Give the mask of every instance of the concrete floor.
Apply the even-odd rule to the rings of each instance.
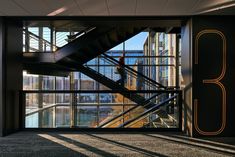
[[[73,132],[19,132],[8,136],[0,138],[0,157],[63,157],[70,156],[68,157],[87,156],[103,156],[107,157],[128,156],[156,156],[165,157],[169,156],[184,157],[216,157],[235,156],[235,138],[228,138],[229,143],[221,143],[225,140],[218,139],[214,140],[208,139],[199,139],[189,138],[179,134],[169,133],[150,134],[146,133],[140,133],[128,134],[124,133],[120,134],[114,133],[113,134],[107,133],[90,133],[83,132],[81,133]]]

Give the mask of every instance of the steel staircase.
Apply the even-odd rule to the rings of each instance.
[[[26,70],[30,73],[35,74],[42,74],[53,75],[64,76],[68,74],[69,69],[65,66],[61,66],[60,64],[72,59],[72,60],[76,60],[78,64],[82,64],[86,63],[101,54],[105,52],[130,38],[144,30],[145,28],[139,27],[141,28],[135,27],[126,27],[94,27],[88,28],[78,33],[73,40],[69,40],[70,42],[62,47],[58,48],[55,52],[48,53],[38,51],[37,49],[37,53],[27,52],[23,53],[24,65],[24,70]],[[38,40],[45,40],[40,38]]]
[[[126,127],[130,126],[129,127],[134,124],[138,122],[142,119],[150,116],[149,114],[153,115],[154,113],[156,117],[157,115],[159,119],[163,118],[161,117],[161,113],[164,112],[164,111],[160,109],[161,106],[165,106],[168,105],[174,101],[174,99],[178,96],[176,95],[175,95],[163,101],[158,104],[156,104],[153,106],[145,110],[144,112],[137,116],[126,121],[118,126],[119,128],[122,127]],[[167,121],[171,121],[171,123],[173,123],[175,122],[168,118],[166,118]],[[144,125],[143,126],[144,128]]]
[[[77,61],[80,65],[86,63],[92,59],[114,47],[130,38],[144,30],[146,28],[128,27],[92,27],[92,28],[84,30],[74,37],[77,37],[73,40],[69,40],[70,42],[62,47],[58,48],[55,52],[51,53],[46,53],[42,54],[46,57],[41,57],[41,58],[37,56],[33,57],[32,53],[30,53],[30,57],[26,51],[24,57],[27,62],[30,63],[30,59],[32,60],[32,64],[34,60],[40,61],[40,63],[46,62],[57,63],[58,63],[64,60],[72,59]],[[37,54],[40,54],[40,51],[38,49]]]
[[[154,110],[152,109],[158,110],[154,113],[157,114],[163,124],[163,122],[168,121],[172,123],[173,123],[173,121],[167,113],[163,110],[158,107],[162,106],[163,105],[157,106],[160,104],[156,104],[150,100],[147,100],[142,96],[138,94],[134,93],[128,93],[129,89],[126,88],[122,86],[113,80],[88,67],[89,66],[86,66],[78,64],[72,64],[74,65],[69,65],[72,67],[86,75],[91,78],[92,78],[100,83],[113,90],[117,90],[120,94],[139,105],[140,106],[142,106],[145,110],[149,111],[147,110],[151,109],[150,111]],[[109,126],[107,124],[105,125],[99,127]],[[125,125],[123,126],[121,125],[117,127],[124,127]],[[163,117],[164,119],[160,118]],[[158,106],[157,108],[155,107]],[[165,102],[164,104],[166,104]]]
[[[26,55],[27,62],[25,65],[25,69],[29,68],[32,72],[37,73],[38,70],[41,74],[45,73],[50,75],[50,70],[53,72],[60,68],[66,71],[79,71],[84,74],[109,88],[113,90],[117,90],[120,94],[137,104],[137,107],[142,107],[145,111],[141,114],[136,117],[129,119],[116,127],[126,127],[148,115],[151,113],[157,115],[154,121],[160,123],[164,126],[169,126],[175,121],[168,114],[167,112],[161,109],[162,106],[166,106],[172,103],[172,102],[176,97],[175,95],[163,101],[157,103],[151,99],[146,99],[139,94],[135,93],[130,93],[128,88],[122,86],[113,80],[105,76],[89,67],[83,64],[93,59],[117,45],[137,34],[146,28],[118,27],[106,27],[104,28],[92,28],[85,32],[85,35],[80,36],[72,40],[66,45],[60,48],[53,53],[46,53],[44,57],[38,58],[38,56],[34,57],[30,56],[30,60]],[[156,89],[161,89],[165,90],[167,88],[162,85],[150,79],[127,66],[123,66],[124,70],[129,73],[143,77],[147,81]],[[118,65],[118,62],[107,55],[103,54],[104,58],[105,58],[114,65]],[[109,123],[112,123],[112,120],[108,120],[99,126],[100,128],[109,126]],[[130,110],[117,116],[121,117],[119,116],[127,113],[133,110]],[[160,97],[160,94],[154,97]],[[37,62],[35,64],[35,57],[36,59]],[[147,124],[142,127],[149,125],[151,124]],[[33,63],[29,61],[33,61]],[[47,69],[45,72],[45,68]]]

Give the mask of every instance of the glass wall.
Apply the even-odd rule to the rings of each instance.
[[[74,93],[65,92],[55,93],[39,93],[29,93],[25,94],[26,102],[26,109],[25,128],[47,128],[70,127],[89,127],[93,128],[98,127],[106,121],[134,107],[138,104],[127,97],[117,93],[88,93],[84,92]],[[143,75],[154,81],[158,82],[166,86],[175,86],[176,58],[175,42],[176,38],[176,34],[169,34],[153,32],[148,32],[141,45],[142,49],[138,50],[111,50],[105,53],[116,61],[125,51],[125,65],[139,73],[134,75],[126,73],[125,88],[132,90],[158,90],[158,88],[145,81]],[[81,91],[88,90],[92,91],[111,90],[111,89],[89,77],[79,72],[72,72],[69,76],[65,77],[52,76],[36,75],[29,74],[25,71],[23,72],[24,90],[45,91],[65,91],[74,90]],[[109,62],[105,57],[101,55],[85,64],[85,66],[90,68],[96,71],[100,74],[115,82],[119,80],[120,76],[117,72],[117,65]],[[136,109],[124,116],[124,115],[117,119],[116,122],[107,127],[116,127],[147,110],[148,109],[140,106]],[[57,32],[53,34],[58,38],[54,39],[56,46],[62,46],[67,43],[66,37],[71,32]],[[130,127],[150,127],[146,124],[152,119],[156,119],[157,113],[150,113],[152,114],[144,118]],[[170,112],[170,108],[179,109],[175,102],[172,102],[169,108],[163,107],[162,109],[167,111],[173,118],[178,119],[175,111]],[[46,33],[51,31],[47,28],[43,28],[43,36],[45,40],[51,39],[51,36]],[[154,103],[158,103],[172,95],[166,93],[165,96],[160,99],[155,98],[151,101]],[[140,93],[139,95],[147,99],[151,97],[155,93]],[[40,34],[40,29],[28,29],[39,36]],[[35,49],[39,49],[39,41],[33,48]],[[156,127],[167,127],[164,125],[159,125]],[[172,126],[177,127],[177,125]]]

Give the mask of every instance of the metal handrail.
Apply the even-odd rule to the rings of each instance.
[[[62,47],[58,47],[58,46],[53,44],[45,39],[31,32],[26,29],[23,29],[23,33],[26,35],[27,34],[29,34],[29,37],[32,37],[34,40],[41,41],[46,44],[46,45],[51,47],[51,46],[55,48],[56,50]],[[91,31],[95,29],[97,27],[93,27],[91,28],[87,28],[81,31],[76,34],[70,36],[66,36],[69,38],[67,39],[65,39],[68,43],[73,41],[75,39],[85,34],[86,34]],[[29,46],[31,45],[27,45],[28,43],[25,43],[25,46],[26,44],[31,50],[33,48]],[[34,49],[37,53],[39,50],[38,50],[34,48]],[[53,51],[52,49],[51,52]],[[69,39],[70,38],[72,39]]]
[[[131,126],[137,123],[143,119],[150,116],[150,115],[155,113],[159,110],[155,110],[155,111],[149,113],[144,116],[129,124],[127,125],[130,126]],[[162,123],[165,123],[164,120],[163,121],[161,117],[157,117],[162,121],[164,122]],[[172,103],[168,103],[170,104],[166,104],[169,105],[174,104]],[[175,122],[177,120],[173,119],[175,120],[171,120]],[[169,128],[169,126],[165,124],[168,128]],[[157,119],[156,117],[155,121]],[[154,121],[153,119],[152,123]],[[169,114],[168,116],[170,116]],[[149,121],[149,123],[150,123],[150,122]],[[155,125],[155,127],[156,127],[156,126]]]
[[[159,109],[160,107],[165,105],[167,103],[173,99],[177,97],[177,95],[175,95],[162,102],[161,103],[154,106],[144,112],[138,116],[134,118],[129,120],[118,126],[119,127],[126,127],[124,126],[128,125],[133,122],[139,119],[147,114],[148,114]]]
[[[32,115],[36,113],[41,112],[45,110],[49,109],[53,107],[62,106],[67,106],[71,103],[56,103],[48,105],[46,107],[42,108],[37,108],[37,110],[34,110],[25,114],[26,117]],[[84,106],[82,107],[87,106],[97,106],[97,103],[92,104],[90,103],[85,104],[87,103],[80,103],[79,106]],[[115,106],[121,106],[124,104],[116,104],[118,103],[112,104],[114,103],[109,104],[105,103],[105,105],[103,103],[102,106],[110,106],[110,105]],[[132,106],[137,104],[125,104],[125,106]],[[90,105],[87,105],[88,104]]]
[[[93,27],[91,28],[87,28],[73,35],[67,35],[68,39],[65,40],[68,42],[70,42],[81,36],[86,34],[91,31],[95,29],[97,27]]]
[[[143,106],[144,104],[145,107],[149,105],[150,104],[150,100],[151,100],[156,97],[160,95],[161,94],[163,93],[158,93],[154,95],[149,98],[142,103],[138,104],[131,108],[123,112],[109,120],[98,126],[100,128],[110,123],[116,119],[128,113],[129,112],[130,112],[138,107]]]
[[[63,93],[119,93],[119,92],[132,94],[135,93],[164,93],[168,94],[173,93],[179,93],[182,91],[180,90],[131,90],[125,91],[118,89],[114,89],[112,90],[24,90],[20,91],[24,94],[29,93],[46,93],[44,94],[54,93],[58,94]]]
[[[127,70],[130,74],[132,74],[135,78],[137,78],[137,75],[139,75],[139,74],[135,74],[138,73],[139,73],[131,68],[129,68],[129,66],[127,66],[129,69],[127,69]],[[117,63],[115,63],[112,60],[109,60],[108,58],[102,57],[101,59],[105,60],[105,61],[108,60],[110,63],[114,64],[115,66],[117,66]],[[151,82],[150,84],[153,86],[157,88],[160,88],[158,86],[156,86],[156,84]],[[86,65],[88,68],[90,65]],[[149,82],[146,81],[143,81],[143,82],[146,82],[149,83]],[[133,71],[130,70],[129,69],[132,69]],[[112,59],[116,61],[115,59]],[[105,59],[107,59],[105,60]],[[137,72],[135,73],[135,72]],[[112,57],[111,57],[112,58]],[[122,67],[123,68],[123,67]]]
[[[119,62],[108,55],[107,55],[103,53],[102,55],[106,57],[103,58],[105,58],[111,62],[112,63],[116,65],[122,66],[120,67],[124,69],[125,69],[125,68],[130,71],[130,72],[136,76],[138,75],[147,80],[150,82],[152,83],[150,84],[157,85],[161,88],[167,89],[168,88],[159,83],[147,77],[141,73],[133,69],[126,65],[119,65]]]
[[[130,94],[135,92],[144,93],[155,93],[154,95],[150,97],[141,104],[143,104],[147,103],[146,106],[148,105],[148,108],[144,111],[135,115],[135,117],[124,123],[122,125],[126,127],[127,125],[131,124],[137,120],[141,119],[148,114],[149,116],[149,113],[154,114],[152,113],[158,112],[161,106],[169,105],[171,103],[175,103],[176,101],[180,109],[181,99],[181,91],[179,90],[167,90],[165,91],[161,90],[149,91],[143,90],[137,91],[131,90],[129,91],[123,91],[129,93],[131,93]],[[21,91],[22,95],[22,99],[25,104],[25,102],[27,93],[116,93],[120,90],[115,91],[111,90],[101,90],[97,91],[89,90],[65,90],[67,91],[59,90],[60,91],[52,90],[23,90],[25,91]],[[64,103],[56,103],[54,104],[47,105],[45,106],[44,104],[44,108],[40,108],[36,110],[33,110],[23,114],[27,117],[36,113],[42,112],[51,108],[54,108],[58,106],[64,106]],[[161,94],[169,94],[171,93],[175,93],[174,96],[168,99],[157,104],[153,105],[154,104],[151,100],[151,106],[149,106],[148,101],[150,102],[150,100],[156,97],[158,98],[156,99],[160,98]],[[120,116],[124,116],[125,114],[129,112],[129,113],[136,108],[141,106],[138,104],[136,104],[136,106],[130,108],[126,111],[115,117],[117,118],[114,119],[118,119]],[[96,126],[97,128],[101,128],[101,125],[107,125],[103,123],[103,124]],[[180,120],[177,125],[177,126],[181,127],[181,125]],[[172,102],[170,102],[171,100],[175,98],[176,97],[178,98]],[[179,112],[179,117],[183,117],[182,116]],[[175,126],[175,122],[173,125]],[[118,126],[121,127],[121,125]]]
[[[55,47],[56,49],[60,48],[58,47],[45,39],[31,32],[26,29],[23,29],[23,34],[25,34],[26,36],[27,32],[30,36],[28,37],[31,37],[36,40],[39,41],[41,40],[42,42],[46,43],[46,45]],[[27,44],[29,43],[25,43],[25,45]],[[26,45],[29,46],[30,48],[30,45]]]
[[[29,116],[39,112],[41,112],[45,110],[59,105],[60,104],[51,104],[53,105],[49,105],[43,108],[39,108],[38,110],[35,110],[31,112],[25,114],[25,116]]]

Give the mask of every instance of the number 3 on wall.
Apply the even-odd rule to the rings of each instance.
[[[194,125],[197,132],[202,135],[217,135],[221,133],[224,129],[226,125],[226,91],[224,85],[220,82],[223,78],[226,72],[226,39],[223,33],[220,31],[212,29],[213,30],[204,30],[198,33],[196,37],[195,46],[195,63],[197,66],[198,62],[198,42],[202,35],[209,34],[215,34],[220,36],[222,40],[223,44],[223,49],[222,53],[223,57],[222,58],[222,70],[219,76],[219,77],[212,79],[205,79],[203,80],[203,84],[214,84],[218,86],[221,90],[222,94],[222,123],[220,128],[215,131],[203,131],[203,130],[199,128],[198,123],[198,99],[194,99]]]

